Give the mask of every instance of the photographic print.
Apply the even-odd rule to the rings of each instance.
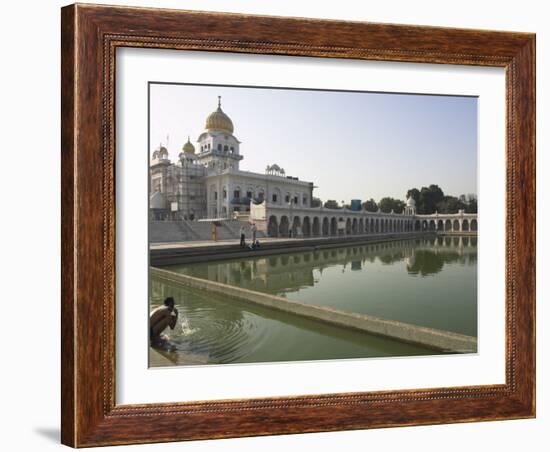
[[[149,137],[147,163],[149,182],[149,367],[328,360],[477,353],[477,265],[478,218],[477,171],[478,145],[478,97],[243,86],[208,85],[150,82],[149,87]]]

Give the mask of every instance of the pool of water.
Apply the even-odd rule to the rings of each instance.
[[[170,270],[223,283],[282,296],[309,303],[477,336],[477,239],[473,237],[440,237],[435,239],[405,240],[296,253],[164,267]],[[433,354],[430,350],[305,319],[242,302],[175,286],[152,279],[152,309],[167,296],[174,296],[180,313],[179,325],[169,334],[177,349],[168,356],[173,363],[186,364],[186,357],[194,363],[229,363],[304,360]]]

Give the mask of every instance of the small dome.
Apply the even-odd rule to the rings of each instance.
[[[221,96],[218,96],[219,100],[217,110],[212,113],[208,116],[206,120],[205,129],[209,131],[221,131],[233,134],[234,128],[233,124],[230,118],[222,111],[221,106]]]
[[[406,203],[408,207],[414,207],[415,205],[415,201],[412,196],[408,198],[407,197],[407,201]]]
[[[184,153],[189,154],[195,154],[195,149],[194,145],[190,142],[190,137],[188,137],[188,140],[184,145],[182,149]]]
[[[160,145],[156,152],[159,158],[163,158],[167,156],[168,156],[168,152],[167,148],[161,145]]]

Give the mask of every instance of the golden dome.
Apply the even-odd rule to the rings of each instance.
[[[230,118],[222,111],[221,106],[221,96],[218,96],[218,106],[217,110],[212,113],[208,116],[206,120],[205,129],[209,131],[223,131],[228,133],[233,134],[234,129],[233,124]]]
[[[194,145],[190,142],[190,137],[188,137],[188,141],[184,144],[182,149],[184,153],[190,154],[194,154],[195,153],[195,149]]]

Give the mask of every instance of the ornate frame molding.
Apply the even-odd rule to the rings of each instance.
[[[534,417],[535,413],[535,37],[531,34],[287,18],[152,9],[78,5],[62,8],[62,442],[73,447],[292,433]],[[507,136],[506,163],[507,216],[506,221],[506,384],[498,385],[235,400],[119,406],[115,402],[115,107],[114,102],[116,51],[118,46],[304,56],[505,67],[506,71]]]

